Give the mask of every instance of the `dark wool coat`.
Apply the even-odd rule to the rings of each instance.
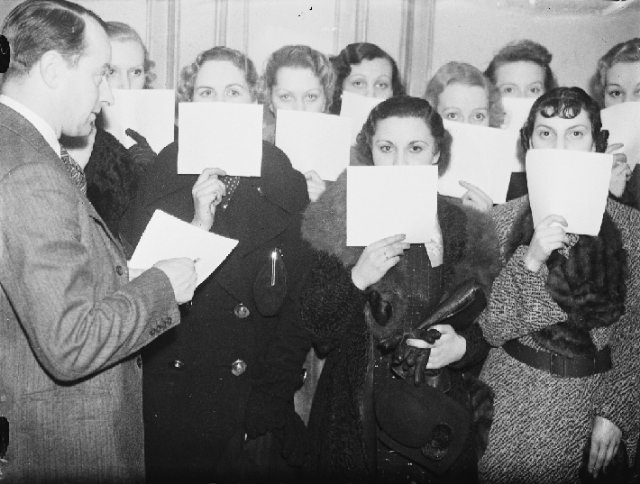
[[[264,142],[261,178],[242,178],[227,209],[216,214],[215,230],[219,219],[223,222],[222,234],[239,240],[239,244],[226,260],[196,291],[191,306],[182,306],[183,322],[178,331],[171,331],[143,352],[144,384],[145,452],[149,480],[184,482],[197,478],[207,482],[238,478],[241,472],[253,472],[240,454],[245,430],[245,408],[251,399],[253,420],[263,422],[266,428],[279,424],[285,412],[293,413],[293,393],[301,384],[302,363],[310,347],[308,335],[297,324],[297,311],[294,302],[301,272],[306,265],[303,261],[305,252],[300,235],[301,212],[309,202],[304,177],[292,168],[284,153],[271,144]],[[197,175],[176,175],[178,145],[172,143],[160,153],[153,169],[142,184],[139,197],[123,222],[123,234],[135,244],[155,209],[161,209],[186,221],[192,221],[194,211],[191,190]],[[270,271],[270,255],[275,248],[279,249],[287,271],[281,307],[275,314],[265,314],[257,305],[255,286],[265,282],[257,277]],[[235,376],[232,364],[240,360],[246,364],[246,371]],[[269,400],[265,395],[282,397],[280,403]],[[256,392],[255,379],[264,393]]]
[[[113,234],[119,235],[119,222],[135,197],[142,177],[148,167],[154,160],[156,156],[147,143],[137,143],[127,150],[114,136],[102,129],[98,129],[90,158],[84,170],[87,180],[87,196],[94,206]]]
[[[315,477],[369,482],[374,476],[375,451],[369,444],[376,441],[365,434],[363,395],[367,370],[371,357],[372,337],[367,327],[363,313],[366,296],[351,281],[350,269],[358,259],[363,249],[358,247],[346,247],[346,175],[345,173],[306,211],[303,226],[303,237],[317,250],[301,293],[301,304],[303,323],[312,334],[318,346],[328,355],[315,395],[309,425],[309,432],[313,448],[310,472]],[[438,215],[444,241],[444,294],[465,280],[473,279],[480,283],[488,294],[493,277],[497,271],[497,245],[491,222],[487,216],[454,206],[440,197],[438,201]],[[473,325],[461,334],[467,339],[467,352],[462,360],[453,366],[463,369],[483,359],[488,349],[477,326]]]

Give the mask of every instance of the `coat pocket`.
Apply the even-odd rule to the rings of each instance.
[[[253,287],[253,294],[256,307],[261,315],[267,317],[276,315],[282,306],[287,294],[287,271],[281,250],[275,247],[269,254],[268,258],[258,271]]]

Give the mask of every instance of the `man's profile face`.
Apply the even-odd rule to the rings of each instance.
[[[64,80],[61,86],[61,103],[63,114],[61,118],[61,133],[68,136],[87,136],[93,128],[96,117],[99,113],[104,103],[112,103],[113,99],[110,89],[106,80],[106,76],[111,56],[111,46],[106,32],[93,18],[85,17],[86,26],[85,31],[85,49],[75,65],[70,64],[63,69]]]

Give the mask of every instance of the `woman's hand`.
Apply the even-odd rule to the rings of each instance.
[[[389,269],[398,263],[403,252],[411,245],[402,241],[407,237],[403,234],[398,234],[374,242],[365,248],[351,272],[352,280],[355,286],[362,290],[364,290],[381,279]]]
[[[460,180],[459,183],[463,188],[467,189],[466,193],[462,195],[461,200],[463,205],[471,207],[484,213],[488,212],[493,206],[493,201],[482,189],[466,181]]]
[[[525,266],[532,272],[537,272],[550,255],[552,251],[569,245],[569,238],[565,229],[567,223],[565,219],[558,215],[549,215],[539,223],[535,230],[527,251],[524,257]]]
[[[319,175],[316,171],[312,170],[305,173],[305,177],[307,184],[309,198],[312,203],[318,200],[318,199],[326,189],[326,184]]]
[[[614,423],[604,417],[596,416],[594,419],[591,440],[591,445],[589,457],[588,470],[594,477],[598,476],[599,472],[606,468],[616,453],[621,440],[622,432]]]
[[[614,159],[612,168],[611,177],[609,188],[610,193],[617,197],[621,197],[628,181],[631,177],[632,171],[627,162],[627,156],[623,153],[613,153]],[[621,143],[611,144],[607,149],[605,153],[611,153],[625,146]]]
[[[216,168],[206,168],[198,178],[192,189],[192,194],[194,202],[194,217],[191,223],[207,231],[212,227],[214,219],[216,207],[221,202],[222,198],[226,193],[226,188],[223,182],[218,179],[218,176],[227,174],[223,170]]]
[[[431,349],[426,369],[440,369],[460,360],[466,352],[466,339],[458,334],[451,325],[445,324],[437,324],[428,329],[434,329],[440,332],[441,336],[432,345],[423,339],[409,338],[405,341],[407,345],[419,348],[429,348]]]

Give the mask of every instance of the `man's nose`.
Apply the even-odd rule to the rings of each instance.
[[[114,104],[114,99],[112,91],[105,77],[103,77],[101,83],[100,82],[99,100],[101,104],[105,104],[110,106]]]

